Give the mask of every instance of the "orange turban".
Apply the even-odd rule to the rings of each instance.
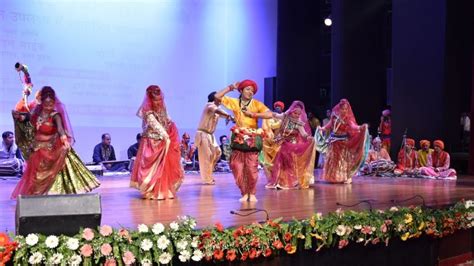
[[[430,145],[430,141],[426,140],[421,140],[420,143],[420,147],[424,147],[425,146],[429,147]]]
[[[258,90],[257,84],[254,81],[250,80],[244,80],[239,83],[238,90],[240,93],[246,87],[251,86],[253,89],[253,93],[256,94]]]
[[[415,140],[410,138],[407,138],[406,141],[406,145],[410,145],[414,147],[415,145]]]
[[[434,146],[438,146],[440,149],[444,150],[444,142],[440,140],[435,140],[434,142]]]
[[[284,103],[280,101],[276,101],[273,105],[274,108],[279,107],[281,108],[282,111],[285,107]]]

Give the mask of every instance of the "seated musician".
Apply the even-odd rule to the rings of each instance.
[[[117,161],[114,149],[111,143],[111,137],[109,133],[103,133],[102,136],[102,142],[96,145],[94,149],[93,156],[93,161],[97,164],[102,163],[106,171],[124,171],[130,162],[126,161]]]

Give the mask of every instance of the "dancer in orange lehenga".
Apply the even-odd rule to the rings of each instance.
[[[131,177],[131,187],[135,187],[141,191],[143,198],[162,200],[166,198],[173,199],[177,191],[182,182],[184,174],[180,161],[180,152],[178,135],[178,131],[174,123],[167,114],[163,93],[158,85],[151,85],[147,88],[144,101],[139,110],[137,115],[143,119],[143,132],[142,137]]]
[[[352,177],[359,169],[364,162],[369,146],[368,130],[366,124],[359,126],[357,124],[350,105],[346,99],[342,99],[333,109],[329,123],[322,128],[318,127],[315,137],[316,139],[318,151],[322,152],[326,152],[322,179],[332,183],[352,183]]]

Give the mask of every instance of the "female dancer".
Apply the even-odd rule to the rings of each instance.
[[[72,130],[65,107],[58,98],[54,90],[48,86],[44,86],[37,96],[38,103],[29,105],[31,112],[28,113],[20,112],[26,110],[23,99],[17,104],[16,109],[13,113],[15,124],[22,124],[26,125],[26,120],[31,127],[32,134],[20,135],[18,137],[25,140],[25,143],[32,143],[28,152],[29,156],[26,169],[20,181],[13,192],[12,199],[20,195],[66,194],[75,194],[88,192],[99,186],[99,182],[96,178],[85,166],[71,146],[74,140]],[[32,139],[24,139],[32,137]]]
[[[143,198],[150,199],[164,200],[166,198],[173,199],[183,180],[184,172],[180,163],[180,151],[178,133],[175,123],[171,120],[167,113],[165,104],[163,91],[156,85],[150,85],[146,90],[145,98],[137,114],[142,119],[143,130],[142,137],[131,176],[131,186],[140,190]]]

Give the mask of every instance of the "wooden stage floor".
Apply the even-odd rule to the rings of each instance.
[[[142,200],[138,191],[128,187],[129,181],[129,175],[112,176],[100,177],[102,186],[93,192],[101,194],[102,204],[102,224],[108,224],[117,227],[123,226],[135,229],[138,223],[152,224],[156,222],[168,223],[174,220],[178,216],[189,215],[197,219],[198,227],[205,227],[219,221],[225,226],[232,226],[264,220],[266,215],[262,212],[245,217],[234,216],[229,212],[249,208],[265,209],[271,219],[281,217],[287,220],[294,218],[307,218],[316,211],[324,213],[338,209],[337,202],[347,205],[353,204],[363,200],[372,200],[373,207],[384,209],[394,205],[391,200],[401,201],[416,195],[421,195],[428,206],[441,206],[451,204],[463,198],[468,199],[474,199],[474,178],[464,176],[456,181],[401,178],[355,177],[353,184],[349,185],[342,184],[338,185],[317,181],[312,188],[304,190],[268,190],[264,188],[266,179],[261,172],[257,190],[258,203],[242,203],[238,201],[240,194],[234,182],[232,174],[222,174],[216,173],[216,186],[201,185],[200,175],[196,174],[187,174],[184,182],[175,199],[162,201]],[[15,178],[0,181],[0,231],[14,231],[15,223],[15,211],[16,201],[10,199],[10,195],[19,179]],[[397,205],[422,205],[421,199],[417,198]],[[367,203],[354,207],[341,207],[345,209],[368,209]]]

